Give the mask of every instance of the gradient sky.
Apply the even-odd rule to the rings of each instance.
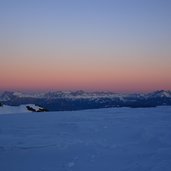
[[[79,89],[90,90],[105,90],[121,92],[149,91],[159,89],[171,89],[171,0],[0,0],[0,90],[74,90]]]

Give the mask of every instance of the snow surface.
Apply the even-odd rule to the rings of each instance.
[[[0,107],[0,114],[5,114],[20,113],[29,113],[33,111],[29,111],[27,108],[27,106],[31,107],[36,110],[36,111],[40,109],[42,107],[37,106],[33,104],[26,104],[28,105],[13,106],[4,105]]]
[[[158,107],[156,108],[147,108],[141,109],[121,108],[105,109],[65,112],[52,112],[42,113],[18,114],[0,115],[0,170],[5,171],[171,171],[171,107]]]

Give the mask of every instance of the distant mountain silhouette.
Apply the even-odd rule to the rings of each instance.
[[[45,110],[54,111],[74,110],[91,109],[101,108],[116,107],[154,107],[164,105],[171,105],[171,91],[169,91],[161,90],[149,93],[143,93],[125,94],[109,92],[88,92],[80,90],[78,91],[59,91],[43,93],[32,93],[32,94],[16,92],[10,92],[6,91],[0,95],[0,100],[3,104],[10,105],[11,105],[34,104],[40,106],[42,106]]]

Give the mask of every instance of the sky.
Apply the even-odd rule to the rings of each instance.
[[[77,90],[79,89],[93,91],[138,92],[146,92],[161,89],[171,89],[171,18],[171,0],[71,0],[0,0],[0,90],[44,91],[51,90]]]

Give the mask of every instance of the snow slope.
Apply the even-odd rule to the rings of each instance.
[[[6,105],[0,106],[0,114],[5,114],[20,113],[29,113],[32,112],[27,109],[27,106],[31,107],[36,110],[36,111],[40,109],[42,107],[37,106],[33,104],[29,104],[25,105],[15,106],[10,106]]]
[[[31,113],[28,115],[24,114],[0,115],[0,170],[5,171],[171,171],[171,107],[158,107],[156,108],[133,109],[125,108],[118,108],[80,111],[68,112]]]

